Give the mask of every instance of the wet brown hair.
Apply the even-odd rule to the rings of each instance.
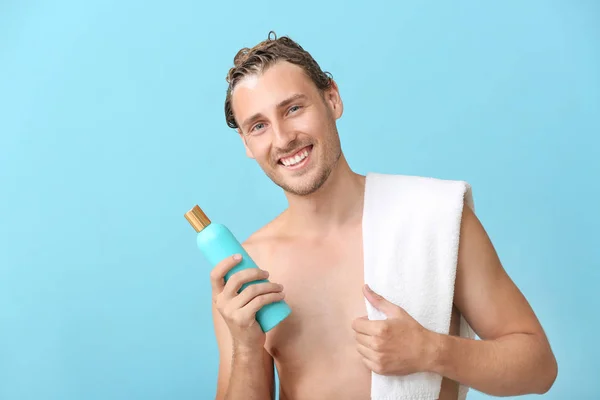
[[[331,86],[333,77],[330,73],[322,71],[320,67],[310,54],[297,43],[285,35],[277,39],[275,32],[271,31],[268,36],[268,38],[251,48],[244,48],[240,49],[234,58],[234,66],[228,72],[226,79],[229,85],[227,89],[225,104],[225,116],[227,125],[232,128],[237,129],[238,125],[235,119],[231,103],[231,95],[233,90],[237,83],[245,77],[249,75],[262,73],[269,67],[279,61],[286,61],[299,66],[303,69],[308,76],[322,93]]]

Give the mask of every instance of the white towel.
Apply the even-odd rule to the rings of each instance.
[[[369,173],[366,178],[363,223],[364,280],[377,293],[405,310],[428,330],[448,335],[453,304],[459,237],[463,203],[474,209],[471,187],[467,182],[412,176]],[[383,376],[373,372],[371,383],[371,400],[424,400],[437,399],[441,388],[442,376],[430,372],[401,376]],[[384,314],[375,308],[365,299],[369,320],[386,319]],[[473,338],[475,334],[461,315],[460,336]],[[468,388],[460,385],[459,400],[465,400]]]

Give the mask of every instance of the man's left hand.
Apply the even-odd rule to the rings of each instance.
[[[370,370],[381,375],[406,375],[426,371],[435,352],[435,333],[426,329],[408,314],[405,310],[372,291],[366,284],[363,289],[366,298],[374,307],[386,315],[387,320],[370,320],[365,316],[355,319],[352,324],[352,329],[356,332],[357,350],[363,356],[363,361]]]

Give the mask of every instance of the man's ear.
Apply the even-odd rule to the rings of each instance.
[[[343,103],[339,91],[338,87],[336,82],[332,78],[331,83],[331,87],[325,90],[324,95],[326,103],[328,104],[332,112],[335,119],[339,119],[343,113]]]
[[[242,141],[245,148],[246,153],[247,157],[254,159],[255,158],[252,153],[248,146],[247,147],[246,137],[242,132],[240,128],[237,128],[237,131]]]

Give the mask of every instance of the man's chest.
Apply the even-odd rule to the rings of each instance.
[[[312,348],[319,347],[330,348],[338,343],[351,343],[351,324],[354,319],[366,314],[365,301],[362,292],[364,277],[362,246],[360,235],[348,235],[342,239],[308,244],[297,244],[287,247],[283,245],[270,255],[268,264],[262,267],[270,271],[269,280],[283,284],[285,295],[285,301],[291,306],[292,314],[269,335],[267,341],[268,347],[280,352],[293,347],[301,349],[309,342],[313,343]]]

